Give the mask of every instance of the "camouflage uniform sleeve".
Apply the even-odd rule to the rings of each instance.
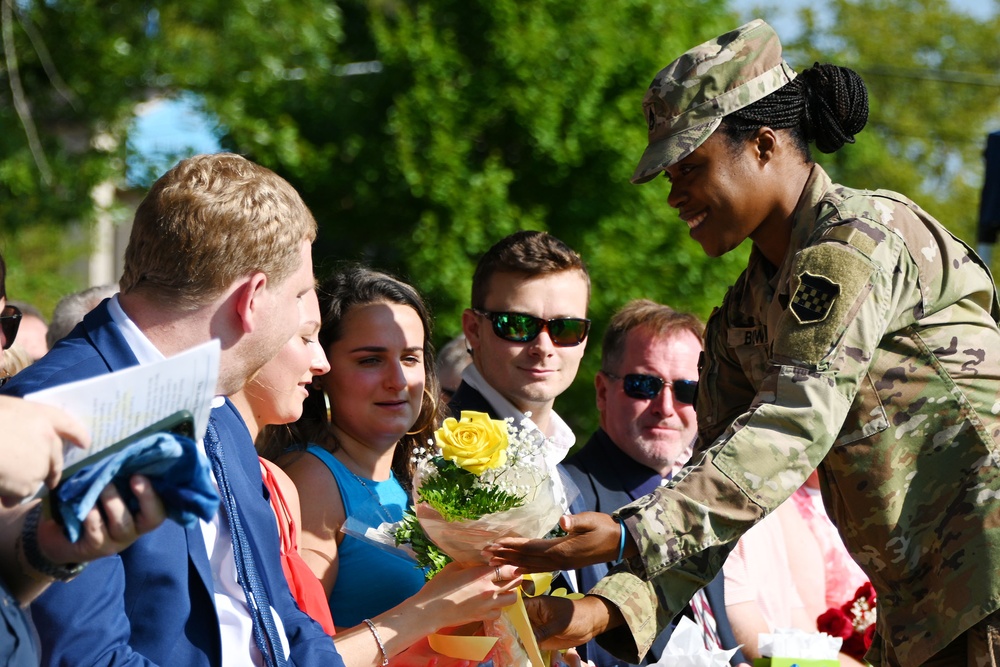
[[[896,288],[915,276],[898,237],[866,222],[853,220],[862,231],[822,238],[794,254],[782,275],[790,302],[769,329],[770,360],[752,383],[757,389],[749,406],[741,411],[727,404],[730,394],[740,396],[754,370],[726,356],[726,313],[717,319],[707,345],[706,387],[699,396],[720,404],[713,412],[725,420],[737,415],[705,451],[699,463],[684,470],[674,482],[618,511],[640,550],[628,565],[642,579],[654,581],[660,601],[672,605],[686,594],[691,579],[704,583],[710,580],[719,558],[691,561],[696,567],[669,574],[670,569],[701,551],[732,542],[795,491],[829,451],[841,429],[874,352],[896,310],[905,307]],[[726,383],[741,373],[745,376],[737,382],[740,391],[730,392]]]
[[[671,620],[669,612],[658,604],[654,586],[628,571],[620,569],[610,573],[600,581],[588,594],[602,597],[616,606],[621,612],[625,620],[624,625],[599,635],[596,639],[601,646],[614,655],[629,663],[639,663],[655,639]]]
[[[653,642],[683,608],[694,594],[712,580],[702,581],[703,572],[717,572],[729,549],[704,552],[676,565],[662,575],[657,581],[647,582],[631,572],[622,565],[596,584],[589,594],[599,596],[609,601],[619,609],[625,620],[625,625],[597,636],[596,640],[606,650],[629,663],[637,663],[641,661]],[[716,565],[705,559],[717,558]]]

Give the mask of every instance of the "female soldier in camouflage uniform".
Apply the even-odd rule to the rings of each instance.
[[[610,515],[580,514],[565,522],[570,536],[552,541],[505,540],[493,547],[494,563],[513,562],[535,569],[577,567],[626,555],[627,564],[608,576],[583,601],[534,601],[532,613],[549,646],[577,643],[594,635],[613,652],[634,661],[658,630],[722,565],[736,538],[792,494],[818,466],[828,511],[878,592],[877,634],[868,657],[875,665],[996,664],[1000,600],[1000,338],[998,306],[992,276],[975,253],[910,200],[889,191],[858,191],[835,184],[811,158],[808,143],[830,153],[852,139],[867,121],[867,92],[856,72],[818,63],[797,76],[782,59],[779,38],[759,19],[687,52],[657,75],[644,99],[650,142],[632,180],[640,184],[663,172],[671,184],[668,200],[709,256],[721,256],[749,237],[753,243],[749,264],[709,322],[698,399],[699,437],[693,462],[667,486]]]

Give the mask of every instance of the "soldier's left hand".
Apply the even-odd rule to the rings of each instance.
[[[561,597],[545,595],[524,599],[525,607],[541,649],[545,650],[570,648],[582,645],[597,635],[621,624],[624,620],[617,608],[609,602],[600,597],[588,595],[576,600]]]

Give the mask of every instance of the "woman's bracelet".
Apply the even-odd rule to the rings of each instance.
[[[626,537],[626,531],[623,520],[619,517],[616,517],[616,521],[619,523],[620,529],[620,544],[619,549],[618,556],[615,563],[621,563],[623,559],[625,549]]]
[[[377,644],[382,657],[382,661],[381,663],[382,667],[388,667],[389,662],[385,647],[377,630],[373,622],[369,619],[366,618],[362,620],[369,628]]]

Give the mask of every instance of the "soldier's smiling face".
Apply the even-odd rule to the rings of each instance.
[[[770,232],[768,222],[774,212],[769,179],[774,170],[767,170],[771,157],[759,136],[733,146],[720,131],[716,131],[700,146],[684,159],[666,168],[664,175],[670,182],[669,205],[678,210],[681,219],[688,225],[690,236],[702,246],[708,256],[718,257],[738,247],[748,236],[758,242]]]

